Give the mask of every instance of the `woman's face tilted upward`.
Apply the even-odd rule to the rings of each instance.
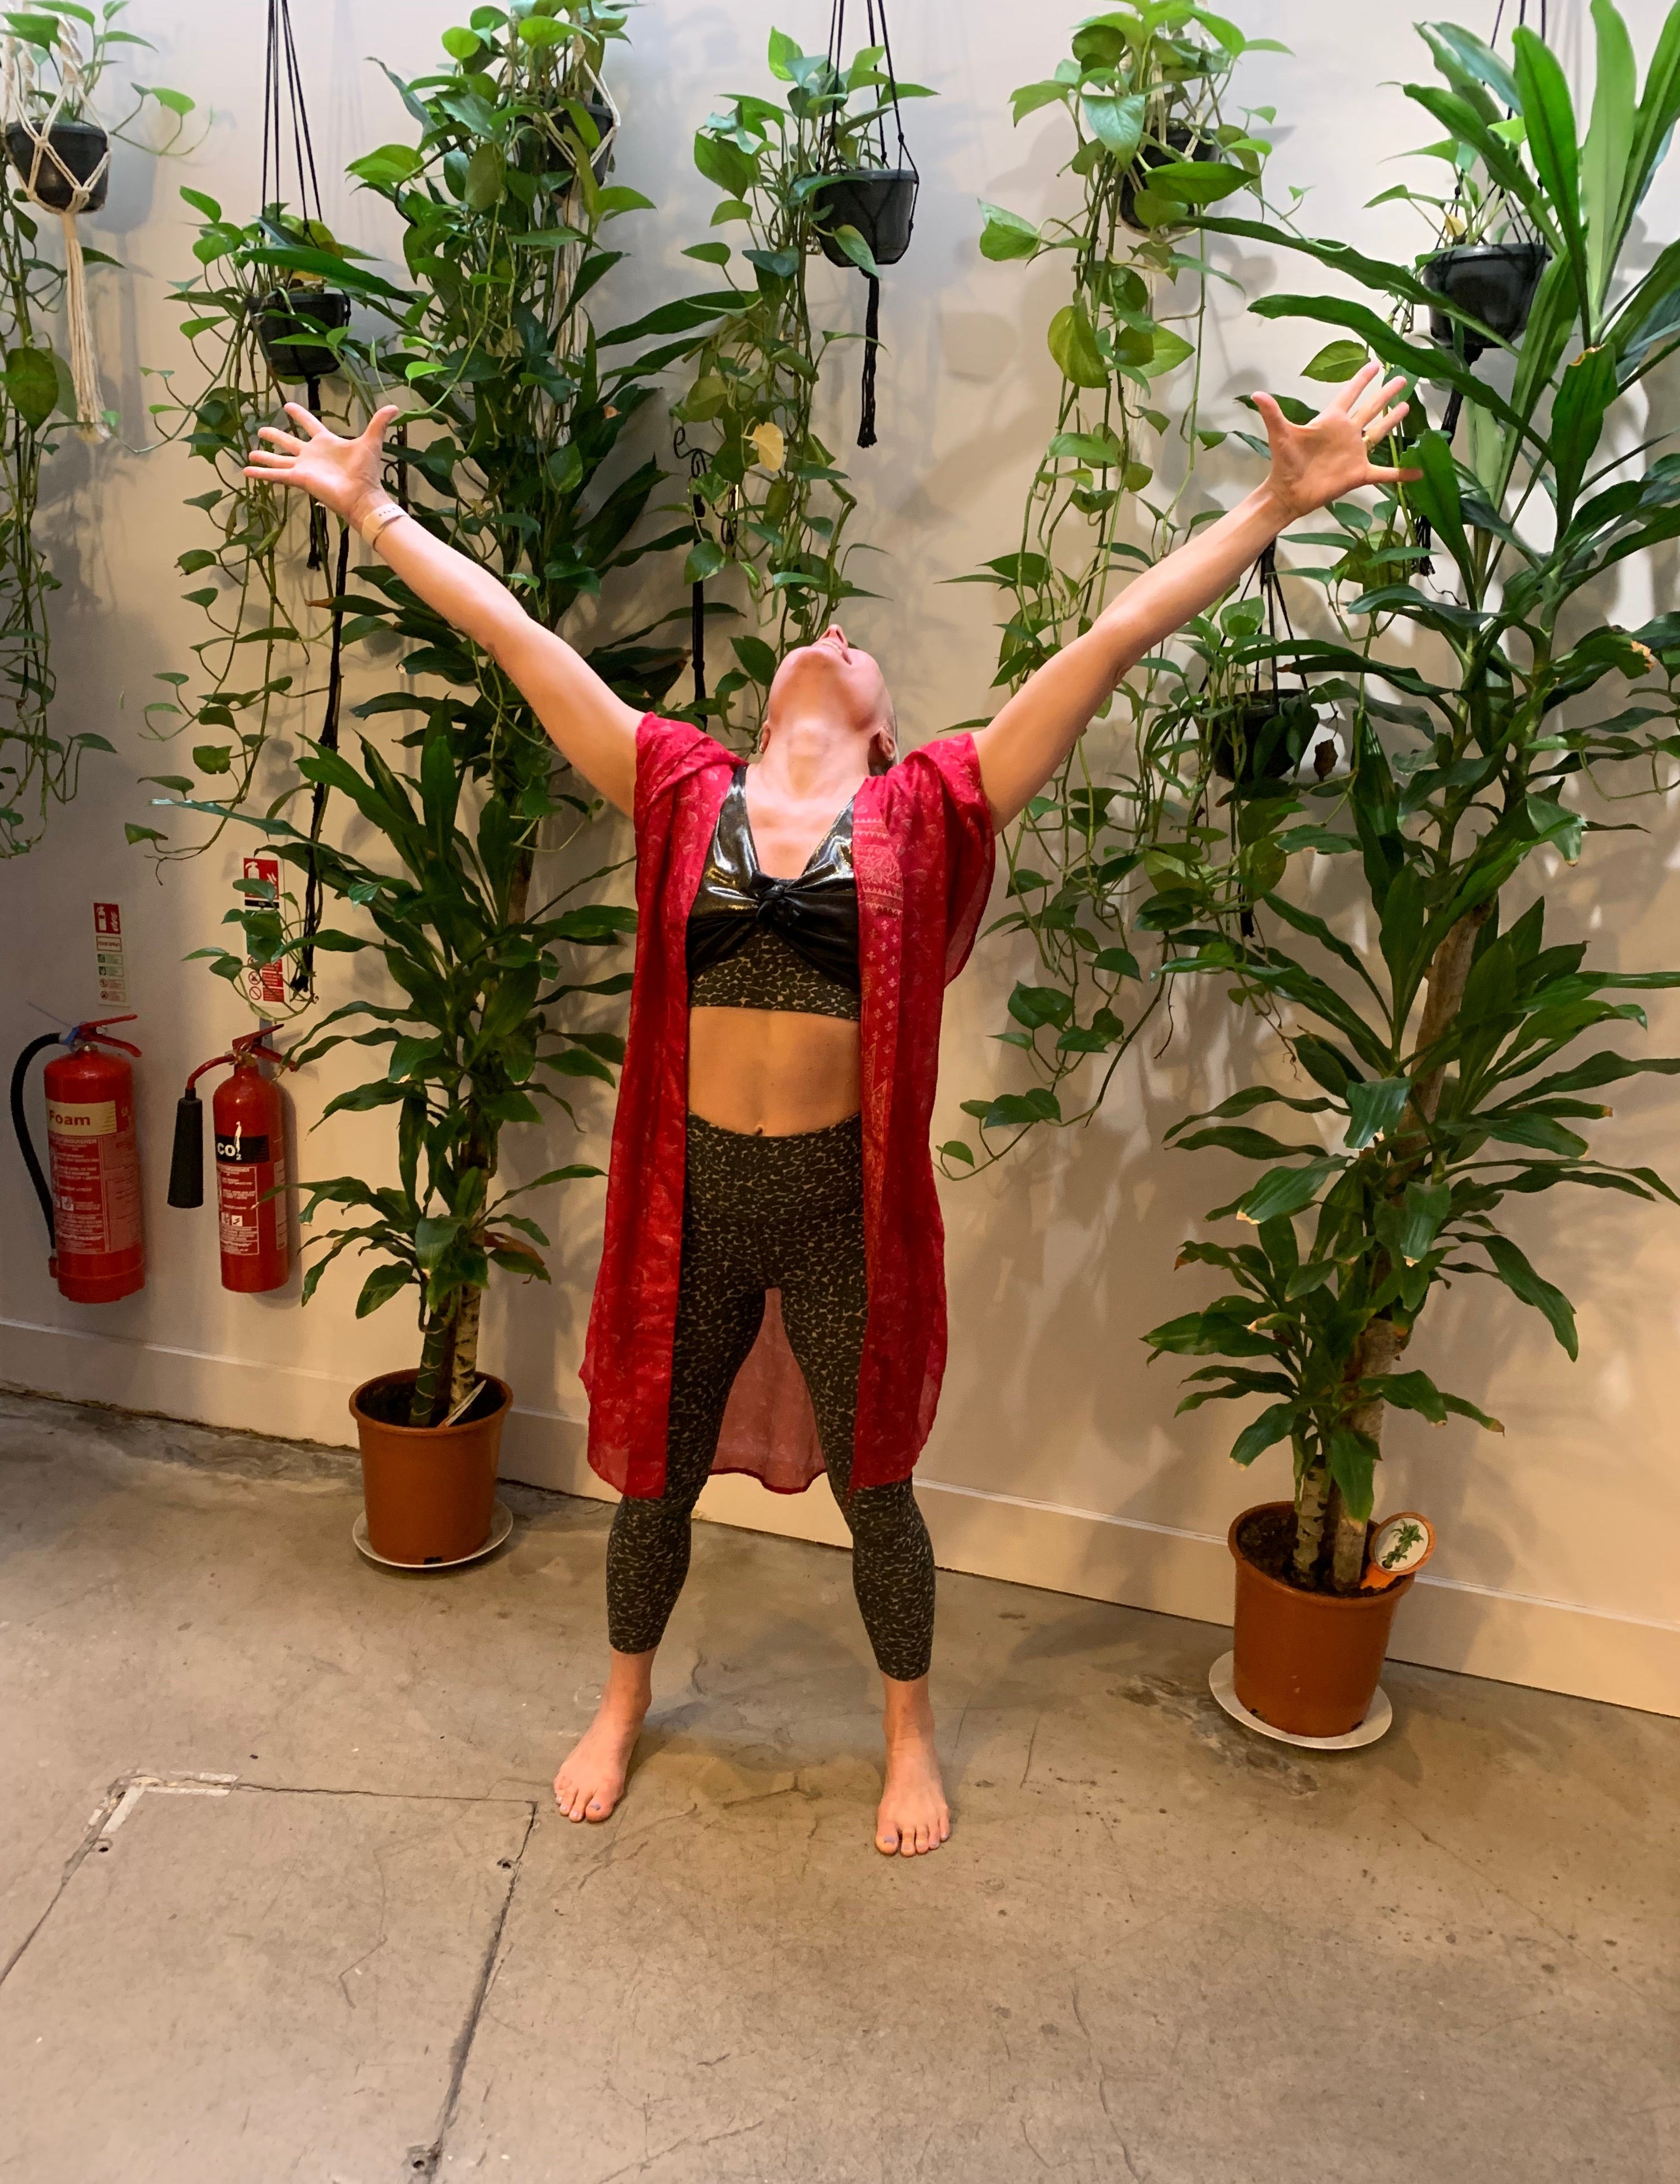
[[[850,644],[841,625],[832,621],[815,643],[794,648],[783,657],[770,686],[765,718],[765,743],[783,721],[821,722],[836,733],[869,746],[868,761],[872,769],[891,762],[896,752],[896,719],[890,694],[877,662],[871,655]]]

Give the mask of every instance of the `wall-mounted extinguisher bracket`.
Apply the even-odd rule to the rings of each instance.
[[[177,1109],[169,1193],[171,1206],[193,1208],[203,1204],[203,1110],[195,1085],[211,1069],[226,1066],[233,1072],[216,1088],[212,1104],[223,1286],[239,1293],[261,1293],[283,1286],[290,1273],[290,1234],[286,1201],[286,1116],[284,1098],[277,1084],[262,1074],[260,1063],[292,1066],[256,1032],[235,1039],[231,1050],[198,1066],[190,1075]]]
[[[10,1106],[14,1131],[48,1228],[50,1270],[66,1298],[79,1302],[112,1302],[143,1287],[144,1258],[133,1075],[127,1056],[139,1058],[139,1048],[109,1034],[107,1026],[136,1020],[130,1012],[84,1022],[34,1040],[20,1054],[11,1075]],[[49,1184],[31,1142],[24,1100],[27,1070],[36,1055],[56,1045],[68,1050],[47,1062],[43,1075],[47,1123]]]

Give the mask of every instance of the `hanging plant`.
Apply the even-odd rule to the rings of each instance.
[[[671,407],[691,467],[692,542],[684,574],[693,590],[694,699],[687,711],[723,730],[756,733],[770,681],[783,652],[820,634],[843,599],[866,595],[848,578],[848,524],[856,504],[844,473],[812,426],[816,392],[836,335],[814,332],[806,287],[809,261],[823,246],[815,203],[830,179],[832,148],[859,145],[881,119],[888,83],[880,47],[865,47],[844,71],[826,53],[805,54],[785,32],[770,32],[770,73],[787,89],[782,103],[751,95],[733,98],[696,134],[694,158],[700,173],[724,193],[711,218],[714,228],[744,226],[748,237],[738,250],[753,286],[723,288],[666,304],[607,340],[668,337],[639,361],[644,373],[685,359],[693,373],[686,394]],[[732,640],[735,662],[707,695],[704,642],[707,615],[736,615],[736,606],[705,598],[705,588],[735,575],[735,597],[744,595],[750,629]],[[732,263],[732,247],[720,238],[692,246],[686,254],[721,270]],[[855,238],[851,263],[864,247],[857,231],[840,225],[832,235]]]
[[[286,497],[242,475],[258,432],[301,393],[314,409],[348,424],[352,372],[368,375],[367,345],[349,333],[352,298],[392,322],[408,309],[407,293],[370,270],[364,254],[338,243],[325,222],[287,0],[268,0],[259,215],[245,226],[228,221],[219,202],[193,189],[181,193],[201,223],[193,248],[200,276],[176,287],[186,336],[203,376],[196,394],[154,404],[154,412],[215,475],[214,485],[188,499],[213,525],[215,543],[184,552],[176,566],[197,584],[184,596],[206,613],[214,633],[193,647],[199,673],[159,672],[172,694],[146,707],[147,728],[154,739],[189,744],[201,794],[214,794],[217,808],[237,809],[251,794],[278,722],[304,714],[327,749],[336,748],[342,701],[344,606],[350,536],[343,525],[333,540],[323,512],[287,506]],[[174,849],[158,828],[131,822],[125,833],[164,860],[199,855],[215,837]],[[311,960],[307,951],[294,967],[291,1006],[309,1006]],[[142,777],[184,799],[194,793],[192,776],[159,772]],[[320,920],[320,889],[310,889],[302,911],[306,927]],[[325,682],[308,681],[313,647],[325,650]],[[311,833],[319,838],[325,816],[325,790],[314,793]],[[259,1007],[275,1014],[271,992]]]
[[[898,263],[909,249],[920,176],[905,144],[900,106],[902,98],[928,95],[921,86],[899,85],[893,63],[884,0],[865,0],[868,44],[845,76],[848,94],[875,93],[876,106],[854,112],[849,103],[832,107],[829,114],[825,160],[827,170],[811,198],[824,254],[835,265],[855,265],[866,276],[867,297],[858,445],[865,448],[876,443],[876,375],[879,346],[880,268]],[[844,49],[845,0],[834,0],[826,58],[837,78]],[[889,155],[886,122],[890,110],[896,142]]]
[[[87,313],[85,269],[118,262],[81,242],[76,219],[105,203],[111,138],[152,149],[129,131],[152,103],[173,117],[173,130],[157,151],[171,152],[194,102],[173,90],[132,86],[133,108],[108,131],[95,119],[92,103],[119,46],[149,47],[116,25],[122,0],[111,0],[97,18],[86,9],[47,0],[39,8],[3,14],[3,86],[0,86],[8,171],[0,201],[0,441],[3,447],[4,492],[0,508],[0,857],[23,853],[42,837],[52,806],[75,796],[83,755],[114,746],[92,730],[55,736],[49,720],[55,688],[47,600],[57,587],[35,525],[42,465],[71,429],[90,442],[106,438],[115,419],[103,409]],[[43,213],[55,219],[62,240],[61,260],[42,249]],[[62,315],[65,332],[60,349],[52,330]]]
[[[1060,108],[1074,140],[1066,167],[1083,192],[1077,211],[1037,225],[997,204],[982,204],[982,255],[1001,264],[1065,255],[1071,293],[1049,321],[1046,341],[1063,378],[1054,430],[1029,486],[1018,546],[962,580],[997,588],[1006,610],[994,688],[1010,692],[1098,617],[1118,576],[1159,559],[1189,534],[1187,500],[1199,455],[1227,437],[1201,421],[1198,345],[1205,308],[1206,264],[1177,234],[1203,204],[1259,187],[1270,146],[1249,125],[1272,121],[1271,109],[1227,121],[1222,104],[1243,53],[1275,42],[1248,41],[1236,25],[1188,8],[1113,11],[1081,26],[1055,75],[1015,92],[1015,120]],[[1171,954],[1171,935],[1203,910],[1209,889],[1239,895],[1238,805],[1211,811],[1221,735],[1208,715],[1245,686],[1260,617],[1240,602],[1192,624],[1180,649],[1143,663],[1115,694],[1110,734],[1093,727],[1055,779],[1003,838],[1009,872],[1006,908],[991,930],[1032,938],[1037,964],[1013,989],[1001,1039],[1021,1053],[1035,1078],[1029,1087],[963,1103],[978,1126],[978,1145],[954,1138],[941,1149],[948,1173],[968,1173],[1000,1156],[1035,1126],[1086,1116],[1104,1095],[1121,1056],[1161,1000],[1134,953],[1140,933]],[[1195,190],[1170,176],[1172,196],[1139,192],[1139,157],[1187,128],[1218,156],[1194,161]],[[1087,1095],[1064,1108],[1064,1087],[1095,1057],[1101,1072]],[[1152,216],[1146,232],[1134,236],[1130,220],[1139,206]]]
[[[1572,1304],[1505,1230],[1505,1204],[1568,1184],[1680,1203],[1653,1169],[1609,1162],[1594,1147],[1604,1087],[1680,1062],[1577,1046],[1643,1015],[1633,992],[1680,984],[1680,971],[1607,972],[1556,931],[1543,850],[1573,866],[1598,833],[1620,831],[1631,794],[1672,795],[1680,753],[1680,616],[1666,612],[1630,632],[1605,617],[1605,578],[1680,533],[1680,454],[1628,423],[1644,380],[1680,349],[1672,244],[1644,272],[1625,263],[1630,226],[1680,122],[1680,6],[1669,10],[1641,98],[1627,31],[1610,0],[1598,0],[1598,78],[1583,140],[1558,60],[1525,25],[1509,61],[1456,25],[1420,26],[1443,82],[1407,85],[1405,94],[1450,134],[1447,152],[1474,211],[1501,192],[1549,256],[1520,337],[1509,343],[1447,282],[1271,223],[1220,222],[1226,231],[1333,267],[1366,295],[1272,294],[1250,306],[1263,317],[1322,323],[1460,405],[1467,455],[1458,457],[1444,429],[1420,435],[1407,503],[1332,510],[1321,577],[1343,636],[1282,647],[1282,664],[1343,676],[1359,689],[1349,775],[1322,826],[1276,836],[1284,857],[1249,937],[1204,933],[1177,969],[1212,975],[1267,1011],[1297,1077],[1288,1091],[1258,1084],[1173,1129],[1177,1141],[1259,1162],[1261,1178],[1208,1218],[1242,1220],[1244,1241],[1194,1240],[1183,1257],[1221,1270],[1231,1292],[1149,1335],[1156,1351],[1208,1359],[1188,1401],[1269,1399],[1231,1450],[1243,1465],[1280,1442],[1292,1449],[1293,1517],[1284,1508],[1279,1574],[1294,1589],[1350,1594],[1362,1584],[1388,1411],[1497,1424],[1406,1357],[1427,1309],[1453,1279],[1490,1278],[1542,1316],[1572,1359],[1578,1345]],[[1343,853],[1353,894],[1329,916],[1306,907],[1298,855]],[[1393,538],[1409,511],[1428,520],[1447,575],[1429,589],[1413,581],[1419,548],[1395,542],[1372,557],[1371,532]],[[1278,1105],[1314,1120],[1294,1145],[1251,1127],[1257,1109]],[[1455,323],[1447,343],[1415,340],[1414,316],[1445,312]],[[1499,375],[1471,369],[1468,337],[1501,354]]]

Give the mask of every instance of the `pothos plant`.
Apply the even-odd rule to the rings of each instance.
[[[291,1059],[310,1062],[348,1037],[389,1054],[384,1072],[332,1099],[323,1112],[398,1109],[398,1187],[342,1176],[314,1185],[306,1213],[350,1208],[348,1224],[319,1231],[326,1252],[309,1276],[351,1245],[380,1258],[358,1297],[359,1317],[417,1282],[423,1346],[409,1423],[434,1424],[473,1390],[482,1296],[491,1265],[542,1274],[543,1234],[496,1189],[503,1129],[560,1109],[576,1122],[565,1089],[582,1078],[612,1084],[623,1041],[579,1014],[629,989],[630,972],[571,976],[559,950],[609,949],[634,928],[634,912],[601,896],[614,856],[531,905],[538,848],[567,850],[601,811],[600,800],[565,772],[532,711],[497,666],[376,562],[356,567],[340,634],[346,646],[387,632],[408,641],[403,684],[355,707],[359,721],[419,713],[397,745],[419,752],[418,777],[406,777],[361,729],[361,766],[319,744],[298,764],[304,782],[345,797],[384,837],[398,870],[346,855],[287,819],[259,820],[291,867],[370,915],[399,1002],[351,1001],[330,1012]],[[615,114],[599,77],[606,42],[622,35],[622,17],[589,1],[538,3],[509,13],[487,6],[444,36],[449,70],[398,85],[420,136],[359,158],[350,170],[398,212],[411,289],[387,332],[366,346],[367,369],[414,391],[392,470],[414,518],[506,581],[536,616],[557,627],[615,571],[688,535],[632,540],[661,471],[649,460],[615,482],[604,474],[628,422],[648,397],[631,365],[604,370],[586,299],[620,256],[601,239],[605,225],[648,201],[605,180]],[[231,911],[256,961],[299,962],[308,949],[364,946],[355,935],[310,928],[283,899]],[[681,663],[644,629],[584,652],[620,694],[648,704]],[[542,1183],[598,1173],[576,1162],[544,1175]],[[234,978],[242,959],[214,950],[214,970]]]
[[[996,204],[982,203],[982,254],[995,263],[1056,259],[1065,265],[1069,296],[1049,323],[1047,343],[1062,376],[1054,429],[1029,485],[1018,546],[960,581],[996,587],[1006,608],[994,687],[1010,692],[1100,615],[1115,579],[1164,555],[1215,511],[1187,512],[1197,456],[1228,437],[1202,421],[1199,344],[1212,270],[1196,243],[1195,227],[1209,206],[1262,186],[1271,109],[1226,117],[1232,76],[1244,53],[1278,47],[1184,0],[1155,0],[1088,19],[1053,76],[1014,92],[1014,120],[1058,108],[1073,141],[1065,167],[1082,192],[1076,211],[1038,224]],[[1117,692],[1113,733],[1088,734],[1056,777],[1004,837],[1009,905],[990,930],[1030,935],[1038,959],[1035,976],[1014,986],[1003,1042],[1021,1050],[1035,1079],[1028,1089],[966,1102],[981,1150],[959,1138],[941,1148],[947,1173],[971,1172],[999,1158],[1036,1124],[1076,1120],[1099,1102],[1121,1056],[1160,1002],[1133,953],[1133,925],[1168,932],[1133,900],[1184,842],[1218,840],[1206,810],[1209,757],[1175,703],[1187,687],[1185,666],[1164,655],[1148,661]],[[1076,1110],[1062,1106],[1066,1082],[1095,1056],[1103,1073]],[[1215,657],[1249,634],[1240,617],[1229,631],[1203,626],[1203,651]]]
[[[864,47],[844,68],[772,29],[767,57],[771,76],[787,89],[780,99],[735,95],[696,134],[693,159],[701,175],[724,193],[711,216],[714,229],[743,226],[748,237],[737,246],[720,237],[692,245],[684,254],[723,270],[737,252],[751,281],[666,304],[608,340],[677,336],[639,359],[643,372],[687,360],[693,377],[670,411],[679,427],[679,452],[691,457],[692,533],[684,578],[693,586],[734,575],[750,628],[731,640],[736,663],[687,710],[726,730],[735,723],[755,732],[782,654],[818,636],[843,599],[866,595],[846,574],[849,558],[860,546],[846,535],[857,504],[845,474],[813,426],[818,392],[831,351],[855,337],[815,326],[808,287],[808,266],[821,246],[817,200],[825,174],[863,159],[870,131],[892,103],[883,47]],[[861,270],[877,270],[867,243],[857,229],[841,224],[832,236]],[[925,87],[897,82],[898,99],[930,95]],[[696,611],[696,648],[703,642],[704,615]]]
[[[50,718],[55,688],[47,602],[58,587],[36,523],[43,464],[82,423],[68,360],[53,332],[65,301],[66,265],[43,249],[40,212],[27,201],[21,178],[8,164],[0,209],[0,857],[21,854],[42,837],[53,806],[75,797],[84,755],[114,749],[108,738],[91,729],[57,734]],[[61,120],[80,120],[118,45],[150,49],[148,42],[120,27],[120,0],[96,14],[68,0],[43,0],[38,7],[0,14],[23,118],[38,127],[55,111]],[[194,102],[174,89],[133,86],[133,107],[108,132],[120,141],[162,153],[172,150]],[[155,147],[131,133],[150,107],[172,116],[172,129]],[[83,243],[83,265],[115,265],[110,255]],[[22,131],[19,147],[29,164],[29,138]],[[21,58],[28,61],[27,81],[18,81]]]
[[[1480,203],[1499,190],[1549,254],[1524,331],[1499,332],[1423,281],[1422,270],[1267,224],[1226,221],[1227,231],[1335,268],[1370,298],[1283,292],[1250,306],[1265,317],[1328,324],[1463,415],[1462,441],[1426,429],[1410,455],[1425,474],[1406,497],[1432,532],[1433,583],[1415,540],[1372,554],[1371,536],[1406,521],[1395,504],[1340,517],[1313,541],[1334,557],[1320,573],[1343,635],[1278,644],[1291,667],[1355,686],[1350,772],[1323,824],[1301,841],[1288,788],[1249,799],[1245,816],[1280,851],[1251,936],[1210,925],[1182,935],[1175,973],[1215,977],[1271,1015],[1295,1082],[1253,1084],[1172,1133],[1181,1146],[1219,1148],[1261,1165],[1260,1180],[1208,1218],[1242,1223],[1249,1240],[1192,1240],[1182,1260],[1220,1268],[1232,1285],[1209,1305],[1153,1330],[1154,1351],[1206,1359],[1184,1404],[1267,1397],[1231,1451],[1244,1465],[1281,1441],[1293,1455],[1296,1582],[1345,1591],[1359,1584],[1388,1409],[1399,1406],[1438,1424],[1453,1411],[1498,1429],[1471,1400],[1444,1390],[1405,1354],[1432,1301],[1457,1279],[1491,1278],[1542,1314],[1572,1359],[1577,1342],[1572,1304],[1506,1229],[1508,1204],[1567,1185],[1680,1202],[1652,1168],[1611,1162],[1592,1143],[1605,1087],[1644,1072],[1680,1073],[1680,1060],[1629,1056],[1597,1039],[1644,1014],[1628,990],[1680,985],[1680,971],[1610,971],[1546,927],[1548,861],[1574,864],[1598,833],[1622,830],[1629,798],[1673,788],[1680,751],[1680,615],[1624,630],[1605,614],[1609,579],[1680,532],[1680,456],[1635,421],[1632,396],[1680,343],[1680,245],[1669,243],[1643,273],[1627,264],[1630,229],[1680,119],[1680,7],[1668,13],[1641,94],[1627,27],[1610,0],[1594,0],[1597,75],[1584,135],[1556,57],[1529,29],[1517,28],[1510,61],[1455,25],[1421,29],[1441,81],[1405,87],[1448,139]],[[1338,855],[1324,914],[1310,906],[1303,855]],[[1259,1128],[1250,1118],[1268,1106],[1312,1119],[1292,1141]],[[1419,313],[1447,314],[1449,339],[1431,347],[1411,331]],[[1478,372],[1465,359],[1474,345],[1504,366]]]

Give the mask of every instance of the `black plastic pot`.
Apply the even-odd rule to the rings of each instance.
[[[1172,124],[1165,131],[1165,147],[1153,143],[1142,146],[1132,165],[1121,181],[1118,210],[1122,222],[1137,231],[1147,233],[1151,231],[1136,218],[1136,198],[1138,188],[1147,187],[1149,170],[1188,159],[1200,163],[1215,162],[1222,156],[1220,145],[1182,125]]]
[[[1222,779],[1243,786],[1288,780],[1297,772],[1319,726],[1317,712],[1304,692],[1255,691],[1221,708],[1208,719],[1204,729],[1215,773]]]
[[[276,379],[301,383],[328,377],[341,370],[340,359],[331,347],[311,337],[348,326],[351,311],[349,297],[332,290],[275,289],[252,307],[259,345]]]
[[[891,265],[902,259],[910,245],[920,178],[913,168],[843,170],[826,179],[811,198],[825,256],[835,265],[853,264],[830,231],[848,225],[859,232],[878,266]]]
[[[104,160],[108,147],[108,133],[96,124],[78,120],[56,122],[47,132],[47,142],[65,170],[84,185]],[[69,209],[74,193],[58,164],[44,150],[41,153],[36,185],[42,203],[56,210]],[[36,153],[35,141],[24,124],[14,122],[6,127],[7,152],[13,168],[27,181]],[[92,187],[85,209],[97,209],[105,203],[108,181],[108,166]]]
[[[1424,261],[1421,275],[1426,285],[1476,316],[1506,341],[1514,341],[1525,329],[1538,286],[1550,254],[1543,242],[1534,242],[1457,246],[1438,252]],[[1445,349],[1454,348],[1455,321],[1446,313],[1432,309],[1429,319],[1430,338]],[[1461,327],[1465,360],[1473,363],[1490,345],[1470,328]]]
[[[591,158],[592,170],[597,183],[603,182],[612,163],[613,147],[604,141],[614,126],[613,110],[604,99],[596,95],[592,95],[581,102],[603,141]]]

